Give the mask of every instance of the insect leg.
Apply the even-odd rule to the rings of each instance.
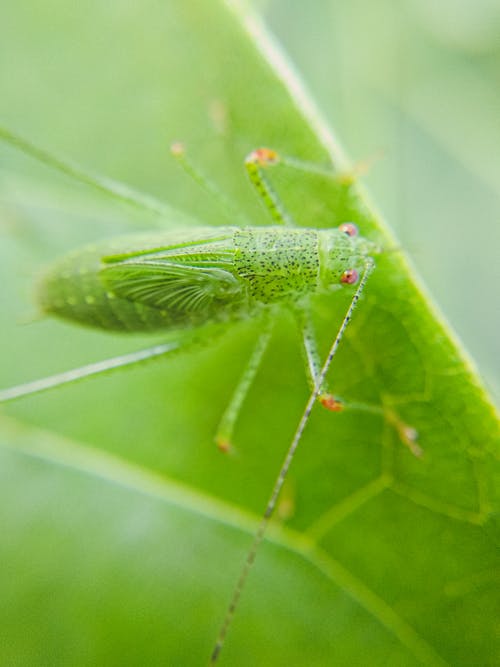
[[[295,316],[302,335],[303,348],[306,364],[306,369],[309,382],[311,389],[315,386],[321,369],[321,362],[318,350],[317,342],[309,308],[304,307],[294,309]],[[343,409],[343,404],[329,390],[327,381],[325,379],[321,386],[318,400],[323,406],[332,411],[339,411]]]
[[[342,169],[336,169],[331,166],[324,166],[289,156],[279,155],[276,160],[286,166],[300,171],[306,173],[333,179],[341,185],[348,186],[355,182],[357,179],[369,170],[371,163],[377,156],[356,163],[352,166],[348,167],[342,166]]]
[[[203,344],[201,337],[191,337],[175,340],[169,342],[86,365],[24,384],[17,385],[0,391],[0,403],[12,401],[30,395],[39,393],[92,376],[106,374],[114,370],[142,363],[153,359],[189,349],[194,346]]]
[[[418,431],[412,426],[404,422],[395,411],[393,408],[375,404],[345,400],[335,399],[339,405],[338,411],[355,411],[378,415],[394,428],[402,444],[407,447],[414,456],[418,458],[422,456],[423,451],[418,442]]]
[[[417,444],[418,434],[416,430],[401,420],[394,410],[377,404],[345,400],[336,396],[331,391],[327,381],[323,380],[317,399],[322,406],[333,412],[354,411],[378,415],[392,426],[398,434],[400,440],[411,452],[415,456],[419,458],[422,454],[422,448]],[[296,308],[294,312],[300,329],[302,333],[303,345],[306,361],[306,366],[311,387],[314,387],[321,369],[321,365],[315,333],[309,309],[305,308]]]
[[[263,540],[294,456],[310,418],[314,405],[320,392],[328,370],[345,331],[349,323],[360,296],[374,267],[373,260],[367,259],[364,272],[338,331],[333,341],[325,361],[320,370],[314,387],[306,404],[296,430],[277,476],[259,526],[255,534],[253,542],[248,552],[232,595],[211,656],[210,663],[212,666],[217,662],[235,613],[252,566],[255,560],[259,547]]]
[[[273,321],[267,313],[264,319],[263,328],[259,336],[243,373],[236,387],[228,405],[222,417],[216,432],[215,440],[218,447],[221,451],[226,452],[230,451],[231,447],[232,436],[235,424],[244,400],[257,373],[271,337]]]
[[[245,158],[245,165],[250,181],[254,186],[261,200],[275,223],[287,226],[296,226],[291,217],[286,211],[279,198],[264,175],[263,171],[266,167],[276,165],[280,160],[278,153],[273,150],[265,148],[261,148],[253,151]]]
[[[236,222],[242,226],[249,225],[249,222],[238,207],[222,192],[218,186],[214,183],[201,171],[199,167],[194,165],[186,154],[185,148],[182,142],[176,142],[171,145],[171,153],[183,170],[199,185],[210,195],[217,200],[228,221],[232,224]]]
[[[84,169],[75,164],[44,149],[28,140],[0,125],[0,140],[19,150],[26,155],[71,178],[113,198],[145,211],[160,216],[166,216],[172,218],[176,212],[166,204],[157,200],[153,197],[139,192],[119,182]]]

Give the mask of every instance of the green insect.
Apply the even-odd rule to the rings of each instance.
[[[226,451],[231,448],[238,416],[271,337],[273,321],[280,310],[287,309],[293,313],[300,333],[311,393],[291,445],[275,483],[260,526],[248,555],[211,658],[213,665],[217,660],[249,571],[274,509],[296,449],[300,441],[315,400],[334,412],[349,407],[334,396],[327,384],[326,373],[374,265],[373,256],[382,251],[378,244],[359,235],[355,223],[347,221],[335,229],[296,228],[265,176],[265,170],[284,162],[309,171],[309,165],[282,157],[272,150],[264,148],[253,151],[244,162],[250,179],[275,224],[268,227],[198,227],[131,235],[93,244],[70,253],[50,267],[38,285],[37,298],[42,312],[95,328],[120,332],[179,332],[179,337],[166,343],[29,383],[0,391],[1,403],[120,367],[132,365],[207,341],[234,321],[257,317],[262,324],[258,339],[221,420],[215,438],[220,449]],[[351,290],[351,301],[325,361],[321,362],[310,312],[312,295],[343,289]],[[49,165],[89,183],[91,178],[5,130],[1,130],[0,137]],[[416,431],[379,406],[357,404],[350,407],[380,414],[397,430],[400,438],[415,454],[419,453]],[[110,183],[104,186],[116,196],[121,194]],[[183,151],[177,145],[175,152],[184,161]]]

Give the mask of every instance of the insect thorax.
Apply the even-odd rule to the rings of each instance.
[[[235,267],[237,275],[248,284],[251,298],[263,303],[271,303],[292,297],[299,297],[317,288],[319,272],[318,255],[318,233],[314,230],[300,230],[280,228],[247,228],[236,231],[234,239],[235,249]]]
[[[270,303],[299,298],[312,292],[328,290],[335,286],[340,286],[342,273],[350,268],[357,268],[362,264],[364,252],[358,248],[359,240],[350,238],[338,230],[292,229],[272,227],[274,228],[249,228],[238,230],[234,237],[236,274],[248,283],[251,298],[262,303]]]

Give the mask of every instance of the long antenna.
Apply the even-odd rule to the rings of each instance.
[[[367,258],[363,275],[349,306],[336,336],[333,342],[310,395],[288,450],[281,466],[260,523],[234,589],[210,659],[210,665],[215,665],[220,654],[252,566],[255,560],[259,547],[262,542],[293,459],[321,389],[327,372],[350,320],[353,312],[370,274],[374,267],[374,263],[371,258]]]

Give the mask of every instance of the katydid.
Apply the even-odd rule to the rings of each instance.
[[[257,373],[272,333],[273,320],[280,309],[289,309],[293,314],[301,334],[306,370],[311,390],[310,395],[279,473],[235,590],[211,658],[213,665],[217,660],[248,574],[271,517],[294,455],[316,400],[333,412],[347,407],[378,413],[394,427],[403,443],[415,454],[419,454],[416,431],[379,406],[361,404],[345,405],[328,388],[326,374],[374,266],[374,256],[382,251],[377,243],[361,237],[354,222],[346,221],[334,229],[297,228],[265,176],[265,170],[284,162],[295,168],[313,172],[315,168],[299,161],[283,157],[270,148],[260,148],[251,152],[245,161],[248,177],[275,224],[269,227],[235,226],[181,228],[115,238],[73,251],[49,267],[37,288],[37,300],[43,313],[95,328],[120,332],[179,332],[179,339],[0,391],[0,403],[118,368],[142,362],[198,343],[202,335],[241,319],[258,318],[262,323],[261,330],[242,376],[220,421],[215,440],[221,450],[228,451],[231,447],[238,416],[250,387]],[[325,361],[321,362],[310,314],[310,302],[312,295],[350,288],[352,298]],[[0,127],[0,137],[34,157],[67,174],[151,211],[150,201],[125,191],[111,182],[95,178],[52,156]],[[197,180],[207,183],[198,173],[188,168]],[[177,146],[174,152],[183,159],[183,150]]]

